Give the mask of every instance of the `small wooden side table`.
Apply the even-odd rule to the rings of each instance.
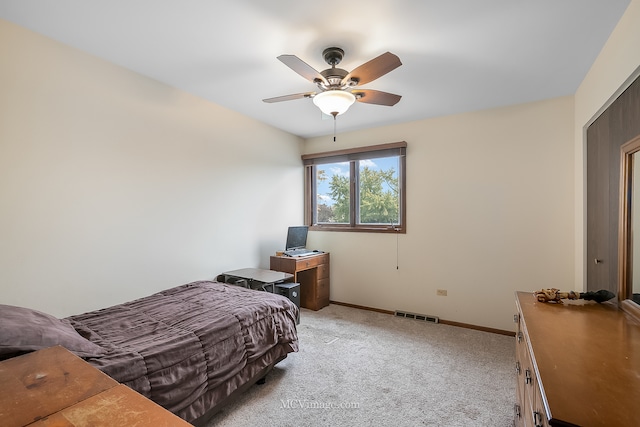
[[[120,426],[161,427],[165,426],[188,427],[190,424],[143,396],[114,380],[62,347],[56,346],[30,353],[0,362],[0,424],[4,427],[20,427],[24,426],[41,427],[107,427]]]

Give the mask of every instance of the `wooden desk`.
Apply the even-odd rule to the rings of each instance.
[[[330,293],[330,258],[329,253],[319,253],[321,254],[302,257],[274,256],[270,256],[270,269],[290,273],[294,275],[294,282],[300,283],[300,303],[301,307],[317,310],[329,305]]]
[[[0,362],[0,425],[4,427],[86,427],[138,426],[136,427],[191,426],[187,422],[127,387],[122,385],[62,347],[56,346]]]
[[[516,338],[516,368],[517,384],[514,426],[640,426],[640,413],[635,406],[640,400],[640,326],[612,303],[599,304],[582,300],[567,301],[563,304],[537,302],[532,292],[517,292],[516,297],[518,330]]]

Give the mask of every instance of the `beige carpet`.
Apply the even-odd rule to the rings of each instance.
[[[515,338],[480,331],[395,317],[391,315],[334,305],[316,312],[303,309],[298,332],[301,351],[291,354],[270,373],[265,384],[253,386],[237,401],[211,419],[210,426],[461,426],[511,426],[515,396]]]

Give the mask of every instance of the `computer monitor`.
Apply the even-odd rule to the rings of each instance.
[[[308,230],[308,226],[290,226],[288,230],[286,243],[285,250],[297,249],[306,247],[307,236]]]

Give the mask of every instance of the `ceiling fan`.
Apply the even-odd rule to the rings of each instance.
[[[306,98],[312,98],[314,103],[325,114],[335,117],[345,112],[355,101],[386,106],[393,106],[401,99],[400,95],[369,89],[359,89],[359,85],[368,83],[390,72],[402,64],[399,58],[394,54],[387,52],[361,65],[350,72],[336,67],[342,60],[344,55],[343,49],[336,47],[329,47],[323,51],[324,60],[332,67],[319,72],[309,65],[294,55],[281,55],[276,58],[282,62],[294,71],[317,86],[320,91],[300,93],[265,99],[262,101],[270,103]]]

